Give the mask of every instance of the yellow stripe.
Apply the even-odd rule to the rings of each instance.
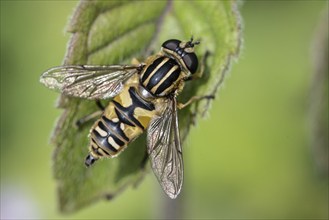
[[[110,135],[108,138],[108,143],[113,146],[117,151],[118,149],[119,151],[120,147],[114,140]]]
[[[150,73],[148,77],[144,82],[144,85],[147,85],[149,81],[156,71],[164,65],[169,59],[167,56],[165,59],[164,57],[164,60]]]
[[[176,65],[174,66],[166,73],[165,77],[164,77],[159,81],[161,82],[158,82],[156,86],[154,86],[151,90],[152,93],[155,93],[158,87],[171,75],[171,73],[178,69],[178,67],[180,66]],[[165,88],[164,92],[166,90]]]
[[[181,73],[178,79],[177,79],[175,83],[174,83],[163,91],[163,92],[158,95],[162,96],[166,94],[168,94],[169,90],[170,92],[175,86],[178,91],[179,89],[179,85],[182,81],[181,79],[183,78]]]
[[[107,132],[102,129],[98,126],[96,126],[95,129],[102,137],[106,137],[107,136]]]

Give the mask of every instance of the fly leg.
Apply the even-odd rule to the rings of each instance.
[[[194,96],[190,98],[187,102],[183,104],[184,103],[177,103],[177,107],[178,109],[182,109],[195,102],[198,102],[204,99],[208,100],[213,99],[216,97],[213,95],[205,95],[203,96]]]
[[[76,121],[75,125],[80,129],[81,127],[82,129],[82,126],[88,122],[101,116],[105,108],[99,100],[98,101],[97,99],[96,104],[99,108],[100,110],[94,112],[83,117]]]
[[[81,128],[88,122],[92,120],[101,116],[103,112],[104,111],[99,110],[83,117],[76,121],[75,125],[80,129]]]
[[[177,103],[177,107],[178,109],[182,109],[188,106],[193,103],[197,103],[196,104],[193,109],[195,110],[192,110],[191,108],[189,120],[189,124],[195,125],[196,124],[196,120],[198,113],[198,107],[199,101],[204,100],[208,100],[206,101],[210,102],[210,100],[215,98],[215,96],[213,95],[205,95],[203,96],[194,96],[189,99],[186,103]],[[201,115],[202,117],[205,115],[207,108],[206,108],[202,111]]]

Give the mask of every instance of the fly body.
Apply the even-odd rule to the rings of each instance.
[[[117,156],[134,140],[147,129],[147,151],[150,158],[153,171],[166,194],[171,198],[176,198],[181,191],[183,180],[183,160],[179,132],[177,112],[177,108],[182,108],[194,101],[204,98],[214,98],[210,96],[194,96],[185,104],[177,103],[176,97],[183,89],[185,81],[192,79],[198,68],[198,59],[194,51],[194,47],[199,41],[181,41],[173,39],[164,42],[159,53],[147,58],[145,62],[137,65],[112,65],[108,66],[86,65],[76,65],[53,67],[41,75],[40,81],[48,87],[69,96],[97,100],[113,98],[93,125],[90,131],[89,153],[85,160],[85,164],[89,167],[97,160],[101,158],[111,158]]]

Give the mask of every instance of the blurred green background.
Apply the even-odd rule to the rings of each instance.
[[[64,56],[69,35],[65,33],[65,27],[77,1],[1,1],[1,218],[96,218],[145,218],[170,217],[169,211],[176,211],[177,216],[189,218],[328,218],[328,177],[317,170],[310,142],[309,116],[310,90],[312,75],[311,46],[316,26],[324,11],[328,9],[327,1],[246,1],[241,9],[244,22],[244,45],[239,61],[232,66],[232,70],[214,102],[207,119],[202,121],[192,130],[188,143],[184,150],[185,160],[185,181],[182,193],[178,200],[172,201],[166,198],[152,173],[147,176],[137,189],[129,189],[111,202],[102,201],[71,215],[62,215],[57,211],[56,196],[56,184],[52,176],[51,166],[52,148],[48,143],[55,121],[62,111],[54,108],[57,94],[43,87],[39,82],[39,76],[47,68],[61,64]]]

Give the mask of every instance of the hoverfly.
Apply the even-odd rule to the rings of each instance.
[[[66,95],[81,98],[99,100],[113,98],[104,110],[99,114],[100,118],[93,124],[89,136],[90,141],[89,148],[89,153],[85,160],[86,167],[90,166],[99,159],[105,157],[116,157],[135,139],[147,129],[147,151],[150,158],[153,171],[166,194],[173,199],[181,192],[183,178],[183,159],[178,124],[177,109],[183,108],[192,102],[204,98],[214,98],[210,96],[194,96],[185,104],[177,102],[176,97],[182,91],[185,81],[192,79],[198,68],[198,59],[194,51],[194,46],[200,43],[192,38],[188,41],[183,41],[171,39],[164,42],[159,53],[148,57],[145,62],[137,65],[113,65],[107,66],[85,65],[74,65],[54,67],[43,73],[39,81],[49,88],[57,90]]]

